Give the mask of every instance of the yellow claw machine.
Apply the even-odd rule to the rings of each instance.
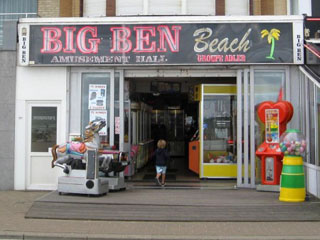
[[[236,120],[236,84],[202,84],[195,87],[195,100],[199,102],[199,178],[237,178],[236,140],[236,129],[237,125]]]

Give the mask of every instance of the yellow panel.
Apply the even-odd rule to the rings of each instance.
[[[197,101],[201,101],[201,85],[198,85],[194,86],[194,100]]]
[[[222,177],[229,178],[236,178],[237,176],[237,164],[228,165],[224,164],[218,165],[204,165],[203,168],[203,177],[210,177],[215,178],[213,177],[224,178]]]
[[[236,178],[237,176],[237,164],[221,164],[209,165],[205,164],[207,165],[203,165],[203,177],[214,178]],[[250,173],[251,169],[250,165],[248,165],[248,170],[249,176],[250,178]],[[244,177],[244,166],[242,166],[242,174]]]
[[[217,85],[211,86],[206,86],[205,84],[204,89],[204,93],[208,94],[212,93],[223,94],[236,94],[237,88],[236,90],[236,85],[220,85],[222,86]]]

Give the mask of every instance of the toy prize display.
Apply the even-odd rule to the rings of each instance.
[[[281,176],[280,196],[279,199],[280,201],[291,202],[300,202],[304,201],[306,195],[303,162],[303,156],[306,150],[307,143],[303,135],[298,130],[294,129],[289,129],[281,136],[280,141],[280,148],[284,155],[283,162],[283,166]]]

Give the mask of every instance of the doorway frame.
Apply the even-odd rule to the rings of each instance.
[[[51,157],[51,148],[49,147],[47,152],[31,152],[32,124],[32,107],[57,107],[57,115],[56,138],[56,143],[61,142],[62,131],[61,133],[62,127],[62,111],[61,113],[62,105],[62,100],[50,100],[36,101],[30,100],[32,101],[26,101],[26,114],[27,118],[26,125],[27,129],[26,140],[26,157],[25,180],[25,188],[28,190],[41,190],[45,189],[48,190],[52,190],[56,189],[56,184],[57,177],[61,174],[55,169],[54,175],[56,176],[51,184],[38,184],[32,183],[31,179],[34,173],[32,171],[32,157],[42,157],[46,158]],[[48,168],[49,166],[52,171],[50,164],[48,164]],[[51,163],[51,158],[50,161]]]
[[[255,188],[255,147],[254,138],[255,140],[254,124],[250,124],[250,129],[248,125],[250,122],[254,123],[254,98],[249,98],[249,94],[254,97],[254,67],[245,66],[225,69],[220,67],[215,68],[199,67],[194,68],[188,67],[183,67],[179,68],[175,67],[161,68],[154,68],[150,67],[147,69],[134,68],[124,69],[124,78],[145,78],[178,77],[198,77],[196,78],[203,77],[203,78],[210,77],[236,77],[237,93],[237,168],[237,187],[251,188]],[[242,146],[242,135],[245,135],[245,140],[244,149]],[[242,109],[243,104],[249,105],[250,109],[246,108]],[[244,129],[244,133],[242,134],[242,128],[245,124],[246,127]],[[244,162],[242,162],[242,157],[244,157]],[[244,100],[242,104],[242,96]],[[244,153],[241,152],[245,149]]]
[[[70,79],[68,89],[69,87],[68,107],[70,107],[70,101],[78,101],[79,105],[75,111],[76,112],[82,111],[80,102],[81,104],[82,75],[85,73],[110,73],[110,86],[109,90],[110,98],[110,113],[108,117],[109,124],[110,129],[109,140],[110,146],[114,145],[115,122],[114,113],[114,106],[115,101],[114,97],[115,83],[115,73],[119,73],[119,113],[120,123],[119,150],[123,152],[125,147],[124,144],[124,82],[124,73],[123,69],[107,68],[89,67],[72,67],[70,70]],[[73,118],[77,114],[71,113],[72,109],[69,109],[69,113],[67,117],[69,123],[68,126],[68,135],[70,139],[74,136],[81,136],[81,115],[78,120]],[[71,99],[71,94],[75,91],[71,89],[71,82],[76,80],[77,84],[76,87],[79,94],[75,96],[78,99]],[[75,123],[76,127],[71,129],[70,123]]]

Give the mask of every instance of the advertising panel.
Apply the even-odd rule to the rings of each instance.
[[[296,63],[294,56],[293,23],[190,23],[172,24],[139,24],[117,25],[104,24],[90,25],[30,25],[30,45],[29,64],[64,65],[181,65],[244,64],[273,64]]]

